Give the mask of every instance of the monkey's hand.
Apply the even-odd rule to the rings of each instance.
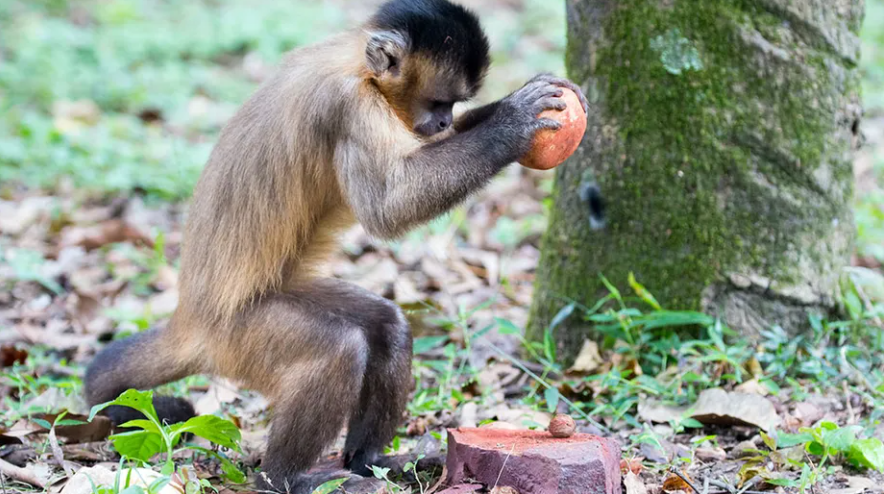
[[[513,161],[517,160],[526,154],[531,148],[534,137],[537,131],[545,129],[557,130],[561,127],[560,123],[552,119],[539,117],[540,113],[549,110],[564,111],[567,105],[561,97],[564,93],[562,88],[572,83],[566,80],[543,74],[536,77],[527,83],[523,87],[501,100],[496,107],[494,113],[489,119],[487,123],[501,133],[501,137],[511,142],[513,149]]]
[[[537,75],[529,81],[529,83],[538,81],[545,82],[573,91],[577,96],[583,107],[585,113],[589,114],[589,107],[588,102],[582,90],[578,85],[567,79],[555,76],[549,73],[542,73]]]

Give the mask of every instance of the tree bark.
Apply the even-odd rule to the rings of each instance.
[[[570,77],[585,89],[591,104],[586,138],[575,156],[557,170],[550,225],[544,238],[528,335],[538,337],[569,299],[589,306],[607,293],[599,274],[626,291],[630,271],[669,309],[700,309],[721,317],[730,326],[750,336],[776,323],[795,333],[808,326],[808,314],[828,315],[836,308],[839,272],[849,262],[854,230],[851,207],[853,154],[859,142],[859,31],[864,10],[863,0],[568,0],[569,41],[566,59]],[[561,350],[572,356],[591,329],[576,313],[555,329]],[[599,221],[599,208],[592,192],[598,191],[606,206],[604,222]]]

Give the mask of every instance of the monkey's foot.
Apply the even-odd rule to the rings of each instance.
[[[194,408],[188,401],[182,398],[163,396],[154,396],[153,400],[153,404],[161,423],[165,423],[172,424],[186,421],[196,415]],[[132,408],[120,406],[109,406],[104,412],[109,419],[117,426],[132,420],[142,419],[146,418],[142,413]]]
[[[371,466],[375,466],[383,468],[389,468],[391,475],[397,477],[401,474],[409,483],[414,481],[414,471],[405,469],[406,464],[417,462],[417,469],[420,471],[440,471],[445,464],[446,458],[443,454],[437,454],[427,455],[419,460],[417,453],[385,456],[379,456],[375,458],[367,465],[357,466],[359,463],[355,460],[351,462],[352,471],[357,475],[368,476],[373,476]]]

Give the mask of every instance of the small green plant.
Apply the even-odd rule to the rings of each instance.
[[[416,481],[417,481],[420,494],[424,494],[425,490],[424,486],[421,482],[419,474],[417,470],[417,463],[426,456],[420,453],[414,462],[407,462],[404,466],[404,472],[411,472],[414,476]]]
[[[188,445],[176,449],[183,434],[191,434],[204,438],[217,445],[240,452],[239,442],[241,438],[240,431],[233,422],[213,415],[205,415],[194,417],[183,423],[167,425],[160,421],[153,405],[153,391],[138,391],[131,388],[112,401],[94,406],[90,413],[90,421],[97,413],[110,406],[122,406],[134,409],[142,413],[147,418],[134,420],[121,424],[121,427],[138,429],[114,435],[110,438],[116,450],[124,457],[146,463],[159,453],[166,453],[166,459],[161,472],[165,475],[171,475],[175,469],[173,458],[174,453],[183,449],[189,449],[212,456],[220,461],[224,477],[232,482],[241,483],[245,481],[245,476],[230,460],[220,453],[200,447]]]
[[[25,363],[18,363],[0,372],[0,384],[15,389],[15,393],[4,396],[0,402],[7,412],[0,414],[0,425],[9,426],[22,418],[37,413],[50,413],[58,410],[53,408],[58,403],[51,405],[36,399],[48,391],[53,390],[60,395],[73,401],[80,391],[82,383],[76,375],[80,372],[71,367],[65,359],[57,363],[48,354],[47,349],[40,347],[31,347]],[[70,372],[56,373],[39,372],[51,361],[55,368]]]
[[[858,435],[863,428],[859,426],[850,426],[840,427],[831,421],[823,421],[817,426],[810,428],[802,428],[799,432],[810,436],[811,438],[805,445],[805,449],[808,453],[820,458],[817,466],[821,467],[834,458],[840,458],[845,459],[856,468],[866,468],[884,472],[884,445],[878,438],[858,439]]]
[[[334,479],[326,482],[322,484],[313,490],[311,494],[330,494],[337,491],[348,479],[346,478],[342,478],[338,479]]]
[[[386,467],[380,467],[372,464],[371,469],[374,477],[385,482],[385,492],[397,494],[406,492],[403,488],[391,480],[389,478],[390,468]]]

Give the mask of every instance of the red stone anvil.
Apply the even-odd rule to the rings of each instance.
[[[472,479],[488,486],[511,486],[521,494],[621,494],[620,464],[621,448],[616,441],[588,434],[579,433],[567,438],[554,438],[546,431],[459,428],[448,430],[447,485],[456,485],[467,479]]]

